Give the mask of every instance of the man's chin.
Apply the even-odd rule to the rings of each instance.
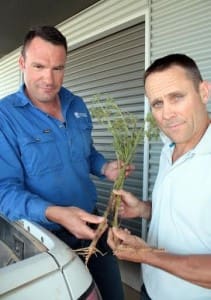
[[[43,103],[47,103],[55,101],[57,99],[56,95],[53,94],[49,95],[45,95],[47,94],[40,96],[39,101],[39,102]]]

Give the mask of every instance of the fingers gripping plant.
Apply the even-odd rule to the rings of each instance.
[[[117,190],[123,188],[126,176],[126,168],[132,161],[134,157],[138,144],[143,141],[145,136],[149,138],[158,136],[158,130],[151,115],[147,116],[146,122],[148,122],[148,127],[146,132],[144,123],[142,127],[138,124],[138,120],[135,115],[127,112],[122,112],[119,107],[112,98],[108,97],[103,102],[99,97],[95,97],[91,110],[90,110],[92,118],[105,125],[107,129],[111,134],[113,139],[113,146],[116,158],[119,163],[119,174],[113,185],[113,189]],[[87,264],[91,255],[97,251],[96,246],[99,239],[107,227],[107,219],[110,218],[113,226],[119,226],[118,212],[121,201],[121,197],[111,192],[107,207],[104,213],[105,222],[100,223],[96,231],[96,235],[90,245],[87,249],[82,249],[85,256],[85,263]]]

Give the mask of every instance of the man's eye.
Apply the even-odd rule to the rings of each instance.
[[[157,101],[153,103],[152,102],[151,107],[155,109],[160,108],[162,107],[163,103],[162,101]]]
[[[34,68],[38,69],[42,69],[44,67],[41,65],[34,65]]]
[[[57,66],[59,67],[55,67],[54,70],[59,71],[63,71],[64,70],[64,66]]]
[[[176,94],[175,97],[175,99],[179,100],[183,98],[183,95],[179,94]]]

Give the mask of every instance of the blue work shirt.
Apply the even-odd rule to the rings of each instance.
[[[91,134],[92,128],[92,122],[87,108],[83,100],[66,89],[62,87],[59,93],[63,115],[65,122],[63,122],[42,111],[31,103],[24,91],[26,87],[23,85],[18,92],[10,95],[0,101],[0,212],[11,220],[26,219],[36,222],[52,230],[59,228],[59,225],[49,221],[45,216],[45,211],[47,207],[52,205],[67,206],[75,206],[90,212],[92,212],[96,204],[97,195],[95,186],[90,177],[90,173],[100,177],[102,168],[106,161],[104,157],[93,147]]]

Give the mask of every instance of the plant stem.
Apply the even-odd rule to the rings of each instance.
[[[114,213],[113,221],[112,225],[116,227],[118,227],[118,215],[119,209],[121,202],[121,197],[119,195],[115,195],[113,192],[111,196],[112,197],[112,201],[113,205],[112,205]],[[113,188],[117,190],[122,189],[125,181],[125,177],[126,165],[120,169],[119,175],[114,183]]]

